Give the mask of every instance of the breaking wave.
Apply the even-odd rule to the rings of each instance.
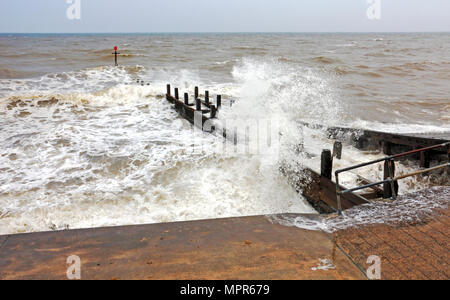
[[[437,78],[446,78],[446,65],[417,66],[385,61],[394,55],[380,57],[380,62],[368,61],[364,54],[375,51],[365,44],[370,38],[364,37],[362,42],[354,42],[359,37],[332,38],[329,46],[308,37],[257,37],[250,47],[242,47],[242,36],[229,38],[229,48],[221,47],[224,37],[177,37],[163,36],[121,37],[121,44],[126,47],[124,61],[132,65],[118,68],[97,65],[112,62],[110,45],[115,44],[117,37],[99,37],[51,39],[47,46],[56,57],[41,57],[36,63],[41,76],[34,75],[34,69],[19,71],[13,66],[0,70],[0,138],[0,234],[64,229],[165,222],[278,213],[316,213],[279,172],[279,165],[283,162],[300,172],[306,167],[319,171],[321,149],[330,149],[333,143],[323,131],[302,126],[303,122],[317,123],[327,126],[342,125],[399,132],[442,132],[449,128],[445,89],[431,86],[429,91],[439,91],[423,97],[413,89],[404,92],[415,95],[410,107],[401,102],[402,94],[389,95],[398,89],[391,82],[398,82],[405,90],[410,78],[380,72],[380,64],[389,64],[403,68],[426,68],[434,85]],[[223,140],[195,130],[172,110],[164,98],[167,82],[192,95],[195,85],[202,91],[209,90],[211,97],[222,94],[224,104],[218,118],[229,120],[231,125],[238,125],[245,119],[268,119],[279,127],[280,155],[263,156],[222,152]],[[365,153],[345,144],[342,161],[335,161],[335,169],[382,157],[378,152]],[[435,179],[409,181],[402,193],[418,190]],[[17,41],[9,38],[1,41],[0,52],[7,53],[6,48],[10,43],[21,53],[27,53],[26,47],[16,46]],[[377,165],[360,174],[367,178],[379,173]],[[82,50],[64,50],[67,39]],[[355,184],[354,174],[342,177],[343,183]],[[407,171],[416,166],[405,165],[398,168],[399,172]],[[15,57],[19,67],[28,57]],[[389,122],[383,122],[375,117],[385,115]],[[349,96],[348,92],[360,94],[356,99]],[[380,47],[385,47],[384,43],[375,43]]]

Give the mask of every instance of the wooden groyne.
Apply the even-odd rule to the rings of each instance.
[[[316,210],[322,213],[329,213],[336,212],[338,208],[336,194],[336,185],[332,180],[331,172],[332,158],[330,153],[327,159],[322,159],[322,174],[319,174],[310,169],[304,169],[307,180],[303,180],[291,182],[295,187],[308,201]],[[212,104],[209,98],[209,91],[205,91],[205,100],[199,99],[199,88],[195,86],[194,101],[190,103],[190,97],[188,93],[184,93],[184,100],[180,100],[180,92],[178,88],[174,88],[172,94],[172,87],[168,83],[165,97],[168,102],[174,105],[174,109],[178,112],[181,117],[187,120],[192,124],[207,132],[214,133],[219,125],[213,122],[217,115],[218,110],[222,105],[222,99],[221,95],[217,95],[216,105]],[[344,209],[348,209],[358,205],[367,203],[367,201],[352,193],[349,193],[342,196],[342,204]],[[227,130],[226,128],[220,128],[221,135],[235,144],[237,143],[237,135],[236,131]],[[282,173],[288,177],[305,178],[305,176],[300,175],[282,167],[281,168]]]
[[[315,124],[300,122],[303,125],[315,129],[319,129],[327,133],[328,138],[338,141],[351,144],[361,150],[379,150],[388,155],[394,155],[414,150],[447,143],[450,141],[450,132],[432,133],[397,134],[371,130],[358,129],[342,127],[331,127]],[[212,103],[209,95],[209,91],[204,91],[205,99],[199,99],[199,88],[195,87],[193,102],[190,101],[191,97],[188,93],[184,93],[184,98],[180,99],[179,89],[175,88],[173,94],[169,83],[165,97],[171,103],[181,116],[193,124],[199,126],[199,124],[195,124],[195,118],[196,114],[201,123],[202,129],[208,132],[213,132],[219,128],[215,128],[214,125],[205,127],[205,123],[217,118],[219,111],[222,106],[222,96],[217,94],[216,104]],[[442,147],[418,153],[411,158],[420,160],[421,167],[428,168],[433,159],[442,159],[447,160],[450,155],[450,146],[445,147],[447,148]],[[227,138],[227,131],[231,136],[232,131],[224,128],[220,128],[224,137]]]
[[[335,140],[333,151],[326,149],[322,151],[321,174],[307,168],[299,172],[293,171],[283,166],[280,167],[281,172],[288,178],[290,183],[301,193],[315,209],[321,213],[328,213],[339,212],[360,205],[369,203],[373,200],[393,198],[397,196],[399,188],[399,179],[395,178],[396,161],[406,158],[419,159],[421,170],[407,176],[418,175],[446,167],[449,173],[448,164],[450,160],[450,133],[428,135],[424,134],[404,135],[357,129],[325,126],[302,123],[302,125],[315,129],[319,129],[327,133],[329,138]],[[363,193],[355,193],[359,188],[358,186],[354,192],[350,189],[341,185],[337,182],[333,182],[333,159],[340,159],[342,155],[342,143],[349,143],[362,150],[379,150],[388,156],[378,162],[384,162],[384,181],[382,187],[359,175],[359,181],[368,188]],[[190,103],[190,97],[188,93],[184,93],[184,102],[180,98],[179,88],[175,88],[172,95],[171,84],[167,85],[166,99],[172,104],[182,117],[203,130],[211,133],[220,132],[223,137],[237,144],[237,130],[232,131],[222,128],[217,128],[219,124],[214,122],[222,105],[222,95],[217,96],[216,105],[212,104],[209,95],[209,91],[205,91],[205,100],[199,99],[199,88],[195,86],[194,103]],[[430,168],[431,160],[447,161],[438,167]],[[341,170],[337,170],[336,181]]]
[[[341,127],[327,127],[322,125],[302,123],[304,125],[314,129],[320,129],[324,131],[328,134],[328,138],[349,143],[361,150],[380,150],[387,155],[393,155],[441,144],[446,143],[450,141],[450,132],[434,133],[418,133],[402,134],[390,133],[372,130],[357,129]],[[420,153],[412,157],[413,159],[420,160],[421,167],[428,168],[432,159],[442,159],[446,160],[450,152],[450,146],[446,148],[438,148]]]
[[[171,89],[171,85],[168,84],[167,87],[166,100],[174,105],[175,110],[180,114],[180,116],[187,120],[192,124],[201,127],[202,130],[206,131],[211,132],[215,130],[215,128],[205,128],[205,123],[217,117],[218,112],[222,105],[222,99],[221,95],[217,95],[216,104],[213,104],[209,96],[209,91],[205,91],[205,99],[203,100],[199,98],[199,88],[195,87],[194,100],[193,102],[190,101],[190,97],[189,93],[184,93],[184,97],[182,101],[180,98],[179,88],[174,88],[174,94],[172,94]],[[198,123],[197,125],[196,120]]]

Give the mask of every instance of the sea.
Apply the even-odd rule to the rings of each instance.
[[[301,175],[305,167],[320,171],[320,156],[323,149],[331,149],[333,144],[322,127],[312,128],[304,125],[338,126],[401,133],[450,133],[450,33],[190,33],[156,34],[0,34],[0,235],[6,234],[123,225],[157,223],[283,213],[317,213],[285,178],[280,166],[288,166]],[[175,111],[165,98],[167,84],[179,88],[181,96],[188,92],[192,102],[195,87],[199,87],[201,98],[208,90],[212,99],[222,94],[223,108],[219,109],[218,120],[267,122],[280,133],[275,136],[277,151],[261,153],[257,151],[230,151],[234,145],[224,148],[228,141],[195,128]],[[383,157],[379,151],[361,151],[345,143],[342,159],[333,161],[335,169]],[[442,184],[432,176],[406,179],[399,189],[401,194],[415,192],[426,186]],[[383,174],[381,164],[360,170],[360,175],[370,179],[380,179]],[[398,165],[399,174],[418,168],[415,161]],[[341,179],[345,185],[354,186],[358,183],[356,174],[350,173]],[[114,46],[118,46],[118,68],[114,64]]]

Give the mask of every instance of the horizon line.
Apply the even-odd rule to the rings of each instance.
[[[174,32],[165,31],[157,32],[141,32],[136,32],[0,32],[0,34],[65,34],[307,34],[319,34],[334,33],[332,34],[341,33],[354,33],[369,34],[373,33],[382,34],[387,34],[391,33],[395,34],[402,33],[450,33],[450,31],[291,31],[293,32],[287,31],[249,31],[235,32],[231,31],[229,32],[225,31],[209,32]]]

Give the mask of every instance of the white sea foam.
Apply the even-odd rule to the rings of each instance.
[[[233,70],[233,82],[218,83],[202,81],[197,71],[189,70],[174,71],[159,69],[101,67],[22,80],[2,80],[0,92],[0,138],[3,142],[0,151],[0,234],[61,229],[177,221],[237,216],[282,213],[316,213],[298,194],[278,171],[281,160],[315,169],[319,168],[321,149],[333,147],[322,131],[299,127],[298,119],[330,125],[341,124],[347,117],[332,78],[306,67],[297,68],[274,61],[261,61],[250,59],[243,59]],[[192,92],[198,83],[201,89],[224,95],[224,107],[219,117],[237,122],[250,118],[268,118],[276,121],[281,129],[280,156],[269,157],[221,152],[222,140],[197,130],[177,115],[162,96],[167,82],[181,88],[181,92]],[[380,153],[363,153],[346,145],[343,160],[335,162],[335,168],[381,157]],[[343,178],[344,183],[354,184],[356,180],[351,174]],[[136,84],[136,77],[146,81],[150,86]],[[365,176],[379,171],[376,166],[366,171]],[[303,151],[297,152],[298,145],[303,145]],[[230,99],[237,100],[231,108]],[[52,102],[44,102],[52,98],[58,99]]]
[[[1,138],[5,141],[0,152],[0,165],[4,166],[0,175],[2,212],[7,214],[0,219],[0,234],[58,229],[161,222],[285,212],[314,212],[278,173],[277,160],[262,160],[258,157],[242,155],[234,156],[214,150],[222,141],[203,132],[193,131],[191,125],[180,119],[165,100],[156,96],[165,90],[165,84],[161,82],[146,86],[118,84],[88,93],[90,84],[73,88],[79,91],[65,94],[56,81],[55,88],[30,99],[28,92],[22,95],[19,88],[8,98],[22,99],[19,104],[10,106],[14,101],[3,100]],[[50,96],[63,100],[55,103],[37,104]],[[177,80],[188,80],[188,71]],[[133,79],[125,75],[122,80]],[[199,146],[203,151],[196,151]]]
[[[302,229],[328,232],[330,233],[349,228],[382,224],[394,226],[400,226],[408,224],[419,224],[425,222],[439,214],[441,210],[447,209],[450,201],[450,187],[435,187],[428,190],[400,196],[396,201],[381,201],[352,208],[345,211],[342,216],[307,216],[309,215],[292,216],[286,215],[282,216],[276,215],[268,217],[271,222],[291,227],[297,227]]]
[[[394,123],[381,123],[364,120],[356,119],[348,124],[348,127],[364,129],[368,129],[383,132],[387,132],[401,134],[415,134],[450,133],[450,123],[443,123],[439,126],[428,124],[416,124]]]

